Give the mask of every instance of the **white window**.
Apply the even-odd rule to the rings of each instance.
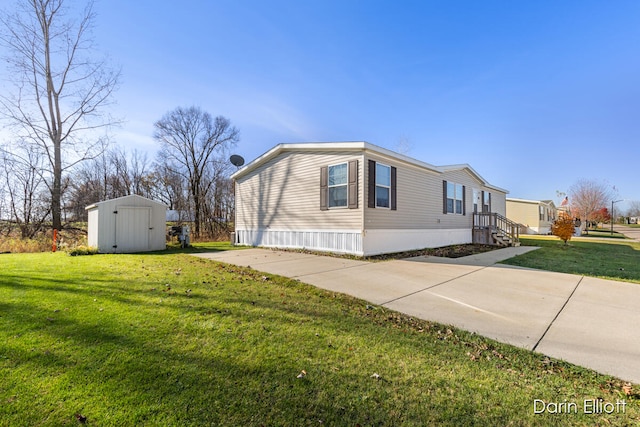
[[[329,208],[342,207],[347,207],[348,183],[348,167],[346,162],[338,165],[328,166],[328,191],[329,195],[328,200],[328,204]]]
[[[450,182],[447,182],[447,195],[446,199],[447,207],[447,213],[458,214],[463,214],[463,185]]]
[[[376,164],[375,186],[376,202],[375,207],[379,207],[390,208],[391,177],[391,167],[377,163]]]

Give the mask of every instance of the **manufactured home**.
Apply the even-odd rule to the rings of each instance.
[[[365,142],[280,144],[234,173],[236,210],[234,243],[240,245],[306,249],[364,256],[475,242],[510,245],[516,239],[499,230],[504,228],[506,209],[505,203],[507,191],[488,182],[469,165],[435,166]]]
[[[129,195],[92,204],[85,208],[88,212],[88,245],[97,248],[102,253],[128,253],[161,250],[166,249],[166,217],[167,205],[136,195]]]
[[[506,198],[506,216],[512,221],[521,224],[521,232],[524,234],[551,234],[551,226],[556,219],[558,210],[552,200],[529,200],[513,198]]]

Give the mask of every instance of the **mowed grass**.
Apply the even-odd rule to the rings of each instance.
[[[626,239],[625,235],[614,230],[613,233],[609,230],[605,229],[598,229],[596,230],[589,230],[588,233],[583,233],[581,238],[596,238],[617,239]]]
[[[283,426],[574,425],[633,425],[640,422],[638,389],[617,379],[448,327],[415,319],[346,296],[313,288],[295,281],[168,251],[142,255],[102,255],[71,257],[61,253],[0,255],[0,426],[52,426],[75,425],[112,426]],[[584,399],[626,400],[625,412],[584,414]],[[580,410],[574,414],[534,414],[534,399],[550,402],[575,402]]]
[[[558,237],[548,236],[532,236],[520,238],[521,245],[542,247],[541,248],[502,262],[506,264],[602,278],[640,283],[640,243],[634,241],[617,239],[592,241],[584,238],[570,240],[566,246]]]

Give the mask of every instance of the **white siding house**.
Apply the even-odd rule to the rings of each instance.
[[[438,167],[365,142],[280,144],[234,173],[236,203],[235,244],[257,246],[300,248],[368,256],[378,254],[472,242],[474,212],[495,212],[505,216],[506,190],[491,185],[467,164]]]
[[[85,208],[88,212],[88,245],[97,248],[102,253],[128,253],[161,250],[166,249],[166,215],[167,205],[136,195],[130,195],[93,204]]]

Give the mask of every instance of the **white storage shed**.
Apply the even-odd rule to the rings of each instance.
[[[166,249],[166,211],[168,207],[164,204],[136,195],[130,195],[93,204],[85,208],[88,212],[88,245],[97,248],[102,253],[128,253],[161,250]]]

